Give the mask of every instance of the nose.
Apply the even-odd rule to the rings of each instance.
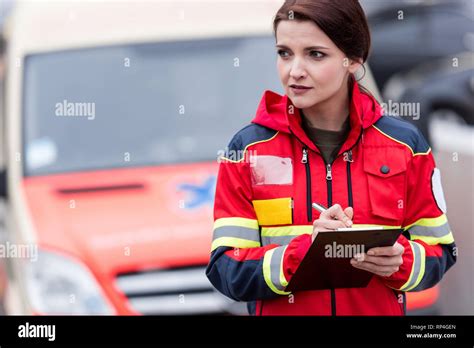
[[[295,58],[292,63],[290,71],[290,77],[296,80],[306,77],[307,73],[305,69],[304,64],[300,58]]]

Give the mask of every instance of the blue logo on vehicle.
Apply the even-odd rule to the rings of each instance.
[[[187,192],[190,199],[184,202],[184,209],[194,209],[204,205],[208,204],[212,206],[214,202],[214,198],[216,183],[216,176],[211,176],[201,185],[189,184],[185,183],[178,186],[178,190]]]

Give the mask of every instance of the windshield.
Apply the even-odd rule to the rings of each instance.
[[[99,169],[215,160],[219,150],[224,149],[233,134],[252,119],[264,90],[269,89],[282,93],[275,66],[276,57],[273,36],[233,38],[194,41],[128,45],[66,51],[28,56],[25,61],[23,119],[24,172],[26,176]]]

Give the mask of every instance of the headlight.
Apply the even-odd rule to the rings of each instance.
[[[25,278],[27,295],[34,310],[42,314],[112,314],[112,309],[106,301],[100,288],[94,277],[86,267],[73,259],[54,253],[38,250],[38,257],[36,261],[25,261]]]

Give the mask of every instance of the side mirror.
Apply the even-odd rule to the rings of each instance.
[[[7,180],[6,169],[0,169],[0,198],[7,198]]]

